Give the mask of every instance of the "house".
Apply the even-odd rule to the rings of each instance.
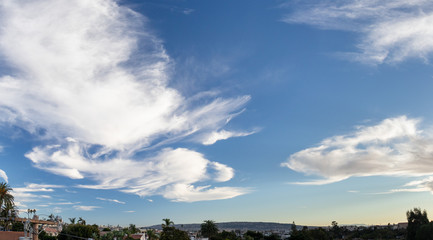
[[[398,229],[406,229],[408,227],[408,223],[406,222],[401,222],[403,223],[398,223]]]
[[[146,240],[146,238],[145,234],[133,234],[129,236],[135,240]]]
[[[58,236],[59,232],[57,228],[49,227],[44,227],[43,229],[49,237],[50,236]]]

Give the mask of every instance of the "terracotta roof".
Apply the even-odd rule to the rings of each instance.
[[[142,239],[140,238],[144,235],[142,234],[131,234],[133,235],[129,235],[134,239],[139,239],[137,240]]]
[[[48,227],[43,230],[48,233],[49,232],[53,233],[57,233],[59,231],[55,228],[48,228]]]
[[[16,232],[4,231],[0,231],[0,239],[3,240],[19,240],[19,237],[24,237],[24,232]]]

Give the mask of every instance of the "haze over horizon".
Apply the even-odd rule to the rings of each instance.
[[[433,47],[433,2],[425,0],[407,1],[382,1],[376,0],[338,1],[257,1],[93,0],[0,0],[0,179],[12,187],[16,205],[22,210],[33,207],[41,217],[52,214],[68,218],[83,217],[88,223],[147,226],[161,223],[161,219],[169,218],[177,224],[196,223],[209,219],[219,222],[243,221],[293,223],[312,226],[328,226],[334,220],[341,224],[383,224],[404,222],[406,210],[419,207],[433,214],[433,112],[429,110],[433,99],[433,70],[431,62]]]

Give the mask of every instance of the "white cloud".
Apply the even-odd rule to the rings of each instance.
[[[317,146],[308,148],[293,154],[282,165],[295,171],[317,176],[321,177],[324,179],[302,183],[305,184],[325,184],[339,181],[356,176],[407,176],[409,177],[433,175],[433,137],[424,131],[418,129],[419,119],[411,119],[404,116],[386,119],[377,125],[371,126],[358,127],[357,131],[351,134],[336,136],[324,140]],[[414,185],[424,185],[428,182],[421,182]]]
[[[108,199],[99,197],[95,198],[102,201],[106,201],[113,202],[121,204],[125,204],[125,202],[114,199]]]
[[[61,188],[65,187],[61,185],[39,184],[34,183],[30,183],[23,187],[14,187],[12,191],[12,194],[14,197],[18,207],[24,208],[27,207],[26,203],[33,202],[37,202],[41,200],[42,199],[51,199],[52,197],[48,195],[45,194],[49,193],[54,192],[54,188]]]
[[[183,14],[188,15],[194,12],[196,10],[187,8],[183,10]]]
[[[92,211],[98,208],[101,208],[98,206],[87,206],[79,205],[75,205],[72,207],[76,210],[81,211]]]
[[[53,213],[54,213],[58,214],[62,212],[62,208],[58,207],[54,207],[53,209]]]
[[[51,203],[51,205],[71,205],[78,204],[81,202],[58,202],[54,203]]]
[[[52,192],[55,190],[52,188],[64,188],[64,186],[62,185],[43,184],[41,184],[29,183],[31,184],[27,184],[25,187],[19,188],[13,188],[13,191],[16,192]]]
[[[428,177],[418,180],[412,181],[404,185],[403,188],[395,189],[393,189],[387,192],[385,192],[385,194],[389,194],[403,192],[431,192],[433,195],[433,176],[428,176]]]
[[[85,0],[73,0],[19,1],[5,0],[0,5],[0,51],[4,60],[13,70],[7,75],[0,77],[0,121],[14,124],[36,135],[43,129],[42,144],[27,154],[37,168],[74,179],[90,178],[96,181],[96,185],[86,187],[107,189],[111,188],[146,196],[150,194],[163,194],[160,189],[177,183],[188,184],[211,179],[206,170],[216,166],[196,152],[184,149],[162,150],[154,157],[137,159],[136,152],[151,151],[163,145],[189,138],[195,140],[200,136],[212,135],[216,131],[223,132],[222,128],[241,111],[251,97],[247,96],[228,98],[198,94],[194,97],[182,96],[180,92],[170,86],[171,61],[159,39],[152,34],[144,17],[110,0],[89,1]],[[221,174],[213,180],[228,180],[230,167],[224,167],[215,171]],[[218,137],[214,141],[247,134],[233,133]],[[163,176],[166,172],[178,174],[174,176]],[[45,140],[55,144],[44,146]]]
[[[126,213],[135,213],[136,211],[131,210],[129,211],[123,211]]]
[[[379,64],[385,62],[398,62],[412,57],[426,59],[433,51],[433,43],[430,41],[433,36],[433,31],[430,26],[433,24],[433,2],[428,0],[422,0],[406,1],[402,0],[392,1],[370,0],[348,1],[339,0],[335,1],[322,1],[318,3],[305,2],[299,6],[295,8],[293,13],[286,16],[283,21],[290,23],[303,23],[312,25],[327,29],[338,29],[358,32],[362,38],[357,46],[361,52],[346,54],[350,59],[372,64]]]
[[[99,183],[96,185],[80,185],[77,187],[96,189],[120,189],[121,192],[136,194],[142,197],[156,195],[161,195],[173,199],[184,199],[188,201],[196,201],[196,199],[190,199],[190,197],[195,197],[201,194],[203,197],[196,198],[209,200],[210,196],[214,196],[218,199],[229,198],[243,194],[248,191],[240,188],[221,188],[228,191],[220,191],[218,196],[215,192],[220,188],[212,189],[203,189],[192,194],[188,191],[181,191],[175,186],[179,184],[189,186],[186,190],[195,189],[193,185],[200,182],[207,181],[224,182],[230,180],[234,175],[234,170],[223,164],[209,161],[201,154],[197,152],[183,148],[174,149],[168,148],[162,150],[154,156],[139,160],[135,160],[126,158],[115,158],[110,160],[88,159],[84,158],[84,152],[86,148],[75,142],[71,142],[65,147],[60,146],[54,147],[50,146],[44,149],[36,147],[26,156],[34,162],[36,167],[47,170],[60,168],[68,170],[73,170],[84,177],[90,178]],[[176,194],[169,194],[168,191],[176,191]],[[65,176],[73,178],[66,173]],[[180,196],[183,192],[186,196]]]
[[[251,192],[246,188],[226,187],[221,187],[209,188],[210,186],[195,187],[191,185],[185,184],[175,184],[168,187],[165,192],[163,196],[174,201],[181,202],[190,202],[211,200],[220,199],[226,199],[231,198]]]
[[[247,136],[252,134],[255,132],[235,132],[223,130],[219,131],[214,131],[202,136],[201,135],[202,140],[202,144],[207,145],[211,145],[215,143],[220,140],[224,140],[233,137]]]
[[[0,178],[3,178],[7,184],[8,181],[8,178],[6,172],[0,169]]]

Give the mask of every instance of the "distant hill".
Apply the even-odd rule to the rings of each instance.
[[[292,224],[277,223],[269,222],[223,222],[221,223],[216,223],[216,224],[220,230],[224,230],[228,231],[235,230],[246,230],[261,231],[274,230],[278,231],[285,230],[291,230]],[[196,231],[200,230],[201,224],[175,224],[174,226],[179,229],[186,231]],[[158,229],[162,229],[161,225],[154,225],[146,227],[147,228]],[[303,226],[297,226],[298,228]]]

